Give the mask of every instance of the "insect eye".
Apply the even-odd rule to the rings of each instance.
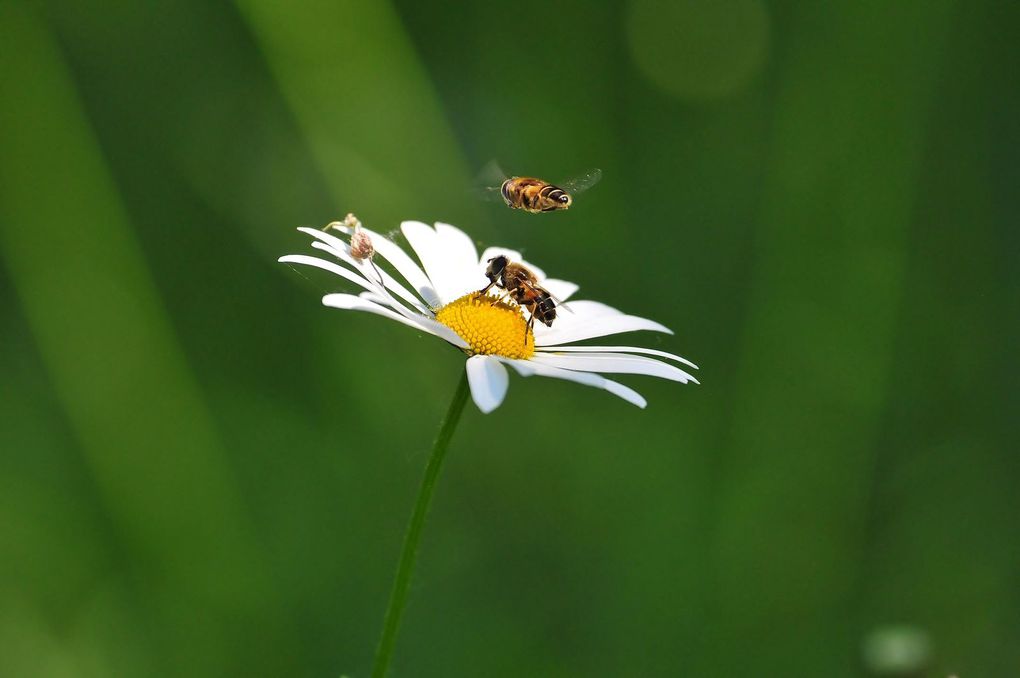
[[[559,202],[563,203],[567,203],[569,199],[569,197],[565,194],[564,194],[559,197]]]

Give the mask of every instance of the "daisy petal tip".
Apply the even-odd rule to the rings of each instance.
[[[483,414],[489,414],[498,409],[499,405],[482,402],[477,399],[473,397],[473,399],[480,412]]]
[[[606,389],[615,395],[619,396],[620,398],[642,410],[646,409],[648,404],[646,399],[635,393],[629,393],[625,394],[611,389]]]
[[[508,389],[509,379],[506,369],[499,360],[490,356],[476,355],[468,359],[465,367],[473,400],[482,413],[487,414],[497,409],[504,399]]]
[[[415,220],[406,220],[400,223],[400,230],[406,237],[410,237],[407,233],[415,234],[420,233],[423,231],[433,232],[433,228],[427,224],[423,222]]]
[[[322,296],[321,302],[323,305],[331,307],[344,308],[349,304],[350,299],[355,298],[358,298],[353,295],[342,293],[333,293]]]
[[[645,409],[647,405],[647,400],[636,391],[620,383],[607,379],[603,385],[605,390],[638,407],[641,409]]]

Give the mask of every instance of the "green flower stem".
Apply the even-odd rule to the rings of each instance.
[[[403,612],[406,606],[410,581],[415,565],[421,535],[441,466],[448,446],[466,403],[469,391],[466,369],[464,370],[459,384],[434,443],[405,537],[377,651],[372,678],[385,678],[390,664]]]

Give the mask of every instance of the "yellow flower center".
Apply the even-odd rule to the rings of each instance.
[[[472,292],[436,310],[436,320],[454,331],[468,343],[471,355],[497,355],[514,359],[528,359],[534,354],[534,335],[528,328],[520,306],[508,304],[478,292]]]

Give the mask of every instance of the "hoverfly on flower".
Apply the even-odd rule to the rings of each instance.
[[[654,320],[626,314],[598,301],[570,300],[579,286],[550,276],[512,249],[491,247],[479,254],[473,240],[461,230],[442,222],[432,226],[416,221],[404,221],[399,229],[412,247],[409,253],[382,235],[365,228],[339,224],[330,229],[347,239],[313,228],[298,229],[313,238],[312,247],[326,253],[327,259],[300,254],[281,256],[280,262],[310,266],[329,271],[362,288],[361,294],[334,293],[323,296],[322,304],[338,309],[363,311],[384,317],[445,341],[466,354],[466,369],[472,397],[481,411],[490,413],[504,401],[509,382],[506,366],[525,377],[536,375],[565,380],[602,389],[642,408],[647,401],[630,387],[601,375],[606,374],[646,375],[683,383],[698,383],[694,377],[678,365],[696,369],[695,365],[681,356],[656,349],[622,345],[588,345],[575,342],[635,331],[673,332]],[[527,272],[529,292],[508,304],[487,294],[489,287],[514,288],[521,286],[506,278],[506,265],[515,262]],[[353,256],[351,238],[358,229],[372,239],[375,255],[385,260],[392,273]],[[547,293],[551,299],[569,300],[569,311],[552,326],[548,303],[537,289]],[[524,317],[523,309],[530,311],[537,324]]]

